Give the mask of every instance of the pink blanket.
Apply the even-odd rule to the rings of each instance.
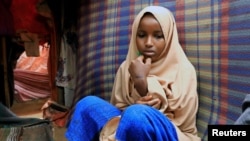
[[[15,93],[15,97],[17,101],[26,101],[34,99],[43,98],[49,97],[51,93],[51,88],[50,86],[48,73],[47,66],[48,56],[49,52],[49,48],[46,48],[42,46],[39,46],[40,56],[38,57],[27,57],[25,53],[25,52],[21,55],[17,62],[16,68],[14,69],[14,73]]]

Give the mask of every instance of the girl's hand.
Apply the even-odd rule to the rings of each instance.
[[[158,98],[154,97],[151,95],[147,95],[143,97],[141,97],[138,101],[137,99],[136,104],[143,104],[148,105],[157,109],[160,109],[161,104],[161,100]]]
[[[132,81],[134,82],[134,86],[137,91],[141,96],[145,96],[147,93],[147,77],[149,73],[151,65],[151,58],[146,58],[144,64],[144,58],[143,56],[139,56],[139,57],[132,61],[128,69],[129,72],[131,76]]]
[[[151,64],[151,58],[146,58],[144,63],[144,56],[142,55],[136,58],[136,59],[132,61],[129,67],[129,72],[132,78],[132,80],[136,79],[137,78],[146,78],[148,75],[150,70]]]

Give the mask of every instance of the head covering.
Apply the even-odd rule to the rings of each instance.
[[[170,48],[170,47],[174,45],[178,45],[179,46],[175,48],[178,50],[180,50],[180,52],[183,52],[180,45],[179,44],[176,26],[174,18],[171,12],[167,9],[163,7],[157,6],[150,6],[145,8],[136,16],[132,28],[132,35],[129,47],[129,50],[126,58],[127,64],[130,64],[131,61],[138,57],[137,53],[138,51],[136,43],[136,37],[138,28],[140,21],[144,15],[144,14],[148,12],[152,14],[154,14],[153,15],[159,23],[162,29],[164,36],[164,37],[166,44],[165,48],[161,55],[161,56],[166,54]],[[168,61],[170,60],[172,62],[174,58],[173,59],[170,55],[169,59],[168,59],[164,61]],[[159,66],[156,63],[157,67]]]
[[[140,98],[140,96],[134,87],[130,79],[130,74],[128,71],[129,66],[132,60],[136,59],[138,56],[137,54],[138,50],[136,44],[136,35],[139,23],[145,13],[151,13],[159,23],[161,27],[163,32],[166,45],[161,55],[160,61],[152,62],[151,67],[149,74],[147,78],[148,86],[148,91],[151,93],[156,93],[161,95],[162,101],[162,107],[159,109],[172,120],[176,126],[186,133],[190,133],[192,136],[197,134],[196,123],[196,115],[198,108],[197,81],[196,77],[196,73],[194,67],[188,59],[179,43],[177,29],[174,17],[170,11],[164,7],[158,6],[148,6],[143,9],[136,17],[132,26],[132,34],[126,59],[121,65],[117,72],[111,98],[111,102],[119,108],[124,109],[130,105],[135,103],[136,99]]]
[[[166,80],[166,79],[170,82],[175,82],[176,80],[176,76],[179,70],[182,66],[182,64],[187,65],[192,69],[192,67],[183,50],[180,44],[179,43],[177,29],[174,17],[170,11],[164,7],[158,6],[150,6],[145,8],[137,15],[137,16],[134,21],[132,28],[132,35],[126,60],[125,70],[128,70],[129,64],[130,66],[131,61],[138,57],[137,53],[138,51],[136,43],[136,37],[137,31],[140,21],[145,13],[150,12],[148,13],[154,14],[153,15],[159,23],[162,28],[162,30],[166,44],[164,49],[161,55],[161,59],[156,62],[152,63],[151,66],[150,75],[153,75],[162,78]],[[126,71],[124,76],[123,76],[126,83],[127,85],[129,81],[129,76],[130,76],[128,71]]]

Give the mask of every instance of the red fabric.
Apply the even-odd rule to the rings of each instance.
[[[36,9],[36,4],[37,4],[39,0],[13,0],[11,7],[11,11],[13,15],[14,23],[14,27],[16,31],[20,30],[24,30],[33,33],[37,33],[45,35],[49,33],[49,31],[46,25],[46,18],[38,14],[37,10]]]

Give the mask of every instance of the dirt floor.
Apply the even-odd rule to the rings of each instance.
[[[26,102],[16,102],[16,100],[10,109],[13,112],[18,116],[23,117],[30,117],[41,118],[42,120],[42,112],[41,108],[48,99],[41,99],[37,100],[34,100]],[[67,141],[64,135],[66,129],[65,128],[53,127],[53,134],[55,141]]]

